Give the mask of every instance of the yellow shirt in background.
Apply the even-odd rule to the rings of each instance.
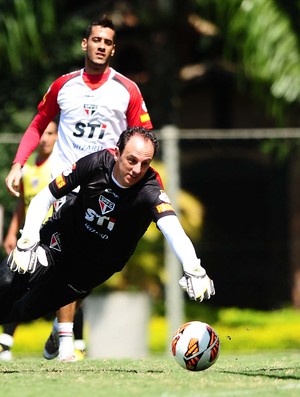
[[[34,152],[29,158],[22,170],[22,176],[23,192],[25,207],[25,215],[27,211],[29,204],[32,199],[36,194],[50,183],[51,179],[51,162],[49,157],[45,162],[44,161],[41,165],[37,165],[36,162],[38,154]],[[45,221],[51,216],[54,210],[51,207],[45,219]]]

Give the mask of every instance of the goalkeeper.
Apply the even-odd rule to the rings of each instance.
[[[122,133],[115,149],[107,149],[85,156],[55,179],[32,200],[28,210],[22,235],[11,255],[3,261],[0,267],[0,324],[16,321],[26,321],[40,317],[78,299],[86,297],[93,288],[109,279],[114,273],[122,270],[151,222],[155,222],[167,240],[183,266],[183,276],[179,283],[192,300],[201,302],[215,293],[213,283],[200,263],[193,246],[182,227],[163,188],[159,175],[149,166],[158,149],[158,142],[153,132],[141,127],[132,127]],[[53,202],[74,190],[78,185],[81,189],[74,201],[64,206],[45,224],[41,227],[44,217]]]

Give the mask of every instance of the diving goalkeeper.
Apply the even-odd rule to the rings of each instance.
[[[152,220],[164,235],[183,267],[183,276],[179,283],[192,300],[201,301],[215,294],[213,282],[202,267],[191,242],[184,231],[163,188],[159,175],[150,165],[157,151],[158,143],[154,133],[142,127],[134,127],[123,131],[115,149],[107,149],[85,156],[55,179],[32,200],[28,210],[22,235],[11,255],[3,261],[0,267],[0,324],[16,321],[26,321],[40,317],[78,299],[86,297],[93,288],[103,283],[115,273],[123,269]],[[52,203],[73,190],[80,185],[79,195],[69,205],[65,205],[45,224],[41,227],[44,218]]]

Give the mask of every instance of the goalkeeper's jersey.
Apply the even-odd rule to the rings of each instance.
[[[62,206],[61,210],[54,214],[54,218],[58,218],[59,226],[60,235],[59,240],[53,237],[53,249],[59,250],[59,245],[62,244],[62,251],[72,269],[72,275],[83,266],[89,266],[90,271],[94,276],[91,281],[97,285],[100,275],[104,272],[106,266],[115,271],[121,270],[133,253],[139,240],[143,236],[151,222],[156,222],[163,216],[176,215],[164,190],[158,173],[150,167],[142,180],[128,188],[122,188],[115,184],[112,178],[112,170],[115,163],[113,152],[108,149],[86,156],[78,161],[72,168],[51,182],[49,186],[51,193],[57,199],[67,194],[80,185],[80,190],[73,204]],[[77,252],[73,254],[75,246]]]
[[[53,177],[57,176],[66,168],[87,154],[107,148],[114,148],[121,133],[129,127],[142,126],[152,130],[152,124],[141,93],[137,85],[132,81],[110,67],[107,73],[99,75],[87,75],[83,69],[62,76],[54,81],[38,106],[38,113],[28,128],[22,140],[13,163],[17,162],[24,164],[29,153],[38,142],[39,136],[49,123],[60,113],[60,118],[58,128],[58,139],[54,145],[53,156]]]

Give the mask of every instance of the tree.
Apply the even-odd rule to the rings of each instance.
[[[300,1],[266,0],[242,0],[218,1],[196,0],[198,12],[213,21],[218,27],[219,37],[222,41],[223,51],[222,56],[234,65],[242,85],[251,84],[255,96],[260,99],[262,104],[266,105],[266,110],[275,117],[279,125],[285,125],[289,122],[288,111],[299,105],[300,99],[300,62],[299,41],[300,27],[299,23]]]
[[[37,1],[15,0],[8,2],[1,0],[0,5],[1,5],[0,28],[1,33],[0,37],[0,41],[1,61],[0,59],[1,70],[8,70],[11,74],[16,74],[23,71],[25,64],[37,63],[42,65],[46,62],[48,57],[47,50],[42,40],[52,36],[56,28],[56,1],[52,0],[41,0]]]

